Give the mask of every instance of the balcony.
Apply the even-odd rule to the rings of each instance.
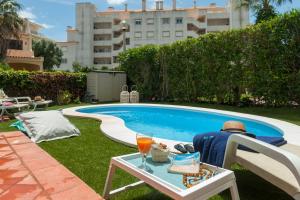
[[[94,57],[100,58],[105,57],[111,57],[112,53],[111,55],[111,52],[95,52],[94,55]]]
[[[113,33],[113,37],[116,38],[120,37],[122,35],[123,31],[122,30],[120,31],[119,29],[118,31],[114,31]]]
[[[104,57],[98,58],[100,57],[95,57],[94,60],[94,64],[97,65],[101,65],[102,64],[103,65],[108,64],[112,64],[112,60],[111,57]]]
[[[229,18],[209,18],[211,19],[207,19],[207,26],[220,26],[229,25],[230,23],[230,22]]]
[[[113,37],[116,38],[120,37],[123,33],[123,30],[122,29],[118,29],[120,30],[113,31]],[[126,30],[126,32],[130,32],[130,27],[128,26]]]
[[[197,20],[199,23],[205,23],[206,21],[206,16],[204,15],[202,15],[198,17]]]
[[[122,20],[117,18],[116,17],[113,21],[114,26],[115,25],[119,25],[120,24]]]
[[[110,41],[112,38],[112,34],[95,34],[94,37],[94,41]]]
[[[230,26],[228,25],[218,25],[216,26],[208,26],[207,28],[207,32],[213,32],[226,31],[230,29]]]
[[[112,44],[112,40],[108,41],[108,40],[104,41],[95,41],[93,42],[94,46],[111,46]]]
[[[197,27],[197,26],[192,23],[188,23],[187,26],[187,30],[189,31],[193,31],[199,35],[205,34],[206,33],[206,29]]]
[[[112,30],[110,29],[94,29],[94,34],[111,34],[112,32]]]
[[[110,22],[97,22],[95,24],[94,22],[94,27],[95,31],[97,29],[111,29],[112,27],[112,23]]]
[[[94,53],[98,53],[111,52],[111,48],[112,50],[111,46],[94,46]]]
[[[123,48],[123,39],[122,41],[118,43],[113,45],[113,50],[116,51],[121,50],[119,49]],[[126,45],[129,45],[130,43],[130,38],[126,38]]]

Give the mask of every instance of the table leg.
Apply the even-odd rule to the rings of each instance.
[[[33,110],[31,111],[35,111],[37,107],[37,104],[35,102],[33,105]]]
[[[230,188],[230,192],[231,194],[232,200],[240,200],[238,190],[237,185],[235,181],[232,181],[232,184]]]
[[[110,164],[108,174],[106,180],[104,189],[103,194],[104,199],[109,199],[110,193],[112,182],[113,177],[115,172],[116,167],[111,162]]]

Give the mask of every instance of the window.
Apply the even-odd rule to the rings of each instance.
[[[67,58],[62,58],[61,62],[62,64],[66,64],[67,62]]]
[[[162,34],[163,37],[170,37],[170,31],[163,31]]]
[[[130,38],[126,38],[126,39],[125,42],[126,40],[126,45],[130,45]]]
[[[136,19],[135,21],[135,25],[141,25],[142,23],[142,19]]]
[[[113,56],[113,63],[118,63],[118,56]]]
[[[170,18],[162,18],[162,24],[170,24]]]
[[[135,32],[134,35],[135,38],[142,38],[142,32]]]
[[[183,24],[183,18],[176,18],[176,24]]]
[[[154,32],[152,31],[148,31],[147,34],[147,38],[154,38]]]
[[[152,18],[148,18],[147,21],[147,25],[151,25],[154,24],[154,19]]]
[[[176,37],[183,37],[183,31],[176,31],[175,34]]]
[[[7,40],[8,44],[8,48],[11,49],[22,50],[23,48],[23,42],[22,40],[18,40],[11,39]]]

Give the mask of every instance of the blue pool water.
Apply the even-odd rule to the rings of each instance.
[[[283,136],[280,130],[272,126],[262,122],[239,117],[195,110],[176,108],[149,106],[121,106],[117,105],[115,106],[106,106],[86,108],[77,110],[78,112],[96,114],[112,115],[113,116],[118,117],[124,120],[127,127],[132,130],[141,133],[146,134],[152,133],[154,137],[185,142],[192,142],[193,137],[199,133],[203,133],[219,131],[221,129],[224,122],[230,120],[237,120],[243,122],[246,126],[247,131],[259,136]]]

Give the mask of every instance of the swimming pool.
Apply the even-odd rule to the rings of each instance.
[[[113,116],[121,119],[125,122],[125,126],[133,131],[145,134],[153,133],[154,137],[169,140],[188,142],[192,142],[193,137],[198,134],[218,131],[221,129],[224,122],[230,120],[237,120],[243,122],[246,126],[247,131],[259,136],[282,136],[283,132],[279,129],[267,123],[253,119],[230,115],[214,112],[210,112],[196,109],[175,107],[143,105],[124,105],[120,104],[118,105],[96,106],[78,109],[76,111],[80,113],[90,114],[102,116],[104,115]],[[122,135],[122,132],[118,133]]]

